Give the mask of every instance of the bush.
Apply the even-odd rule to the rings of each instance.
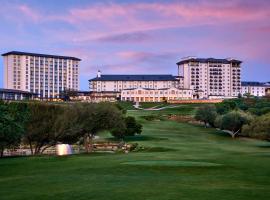
[[[207,127],[207,123],[208,124],[213,127],[215,126],[214,123],[217,116],[217,114],[215,106],[211,105],[205,105],[203,106],[198,108],[197,113],[196,111],[195,119],[200,121],[204,122],[205,126],[206,127]]]
[[[124,119],[124,124],[122,124],[122,125],[112,129],[111,132],[112,135],[117,138],[122,139],[126,137],[127,136],[133,136],[137,134],[141,134],[142,130],[142,125],[138,123],[134,117],[129,116],[125,118]]]
[[[27,105],[24,103],[16,103],[18,102],[7,103],[0,101],[0,157],[2,157],[3,153],[6,148],[10,148],[18,146],[25,131],[25,124],[28,118],[28,112]]]
[[[237,108],[237,105],[235,101],[233,100],[226,100],[222,102],[223,103],[216,104],[216,109],[217,113],[222,115],[227,113]]]
[[[220,122],[220,128],[223,130],[227,130],[231,131],[231,136],[234,137],[235,137],[236,134],[240,133],[243,125],[247,124],[252,120],[252,116],[251,115],[246,113],[242,111],[231,111],[223,116]]]
[[[147,116],[142,116],[140,117],[148,121],[162,120],[163,120],[162,116],[156,115],[145,115]]]
[[[250,124],[244,126],[241,135],[251,137],[268,140],[270,140],[270,113],[268,113],[268,114],[257,117],[253,120],[252,120]]]

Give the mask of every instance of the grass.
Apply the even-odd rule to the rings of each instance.
[[[150,108],[154,108],[152,107],[158,108],[170,105],[170,104],[163,102],[141,102],[140,105],[140,107],[145,109]]]
[[[34,157],[6,158],[0,160],[0,200],[16,200],[20,199],[37,200],[51,199],[55,200],[66,199],[87,200],[91,199],[108,200],[133,200],[137,199],[158,200],[180,200],[209,200],[213,199],[226,200],[231,199],[238,200],[252,200],[256,199],[265,200],[270,198],[270,150],[268,142],[250,139],[233,139],[213,129],[206,129],[202,127],[170,121],[146,121],[140,118],[144,124],[143,135],[128,139],[129,142],[137,142],[144,150],[137,152],[125,154],[111,154],[99,153],[87,155],[77,155],[66,157],[50,157],[46,156]],[[131,111],[127,113],[137,117],[153,113],[144,111]],[[186,113],[186,111],[175,110],[156,111],[164,114],[173,113]],[[103,132],[103,137],[110,137]],[[188,111],[191,115],[194,111]]]

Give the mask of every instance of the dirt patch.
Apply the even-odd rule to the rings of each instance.
[[[188,123],[197,125],[201,125],[201,122],[196,120],[195,118],[191,116],[177,115],[172,115],[168,116],[169,121],[170,120],[179,122],[184,123]]]

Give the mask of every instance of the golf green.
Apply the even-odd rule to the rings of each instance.
[[[144,126],[142,135],[127,139],[131,142],[138,142],[141,148],[139,152],[123,153],[100,153],[75,155],[65,157],[43,156],[0,159],[0,200],[17,200],[21,199],[34,200],[75,200],[88,200],[92,199],[105,200],[133,200],[137,199],[156,200],[217,200],[255,200],[270,200],[270,153],[269,142],[250,139],[233,139],[215,130],[187,124],[170,121],[146,121],[138,116],[147,115],[147,111],[132,111],[127,114],[138,117]],[[112,137],[108,134],[103,132],[102,137],[107,138]]]

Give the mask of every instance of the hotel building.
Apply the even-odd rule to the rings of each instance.
[[[175,88],[171,87],[173,88],[153,89],[140,88],[130,89],[126,89],[121,91],[121,100],[124,101],[147,102],[162,102],[172,100],[182,100],[193,99],[193,90],[189,89],[179,89]]]
[[[270,84],[269,83],[253,82],[242,82],[241,90],[241,94],[243,95],[247,95],[248,94],[254,96],[261,97],[269,95],[270,88]]]
[[[188,57],[183,59],[177,63],[178,67],[178,75],[183,77],[183,82],[184,88],[194,89],[196,91],[203,91],[203,98],[211,98],[211,96],[230,97],[236,97],[241,91],[241,61],[233,59],[226,59],[204,58]]]
[[[8,89],[13,89],[27,91],[34,93],[39,94],[40,98],[59,98],[60,93],[66,89],[78,90],[79,84],[78,78],[79,72],[79,63],[80,59],[75,57],[51,55],[32,53],[13,51],[2,54],[4,58],[4,87]]]
[[[90,91],[99,92],[120,92],[125,89],[143,88],[150,89],[158,89],[175,87],[179,87],[182,83],[180,80],[182,78],[169,75],[102,75],[100,71],[98,71],[97,77],[94,78],[89,80],[89,85]]]

